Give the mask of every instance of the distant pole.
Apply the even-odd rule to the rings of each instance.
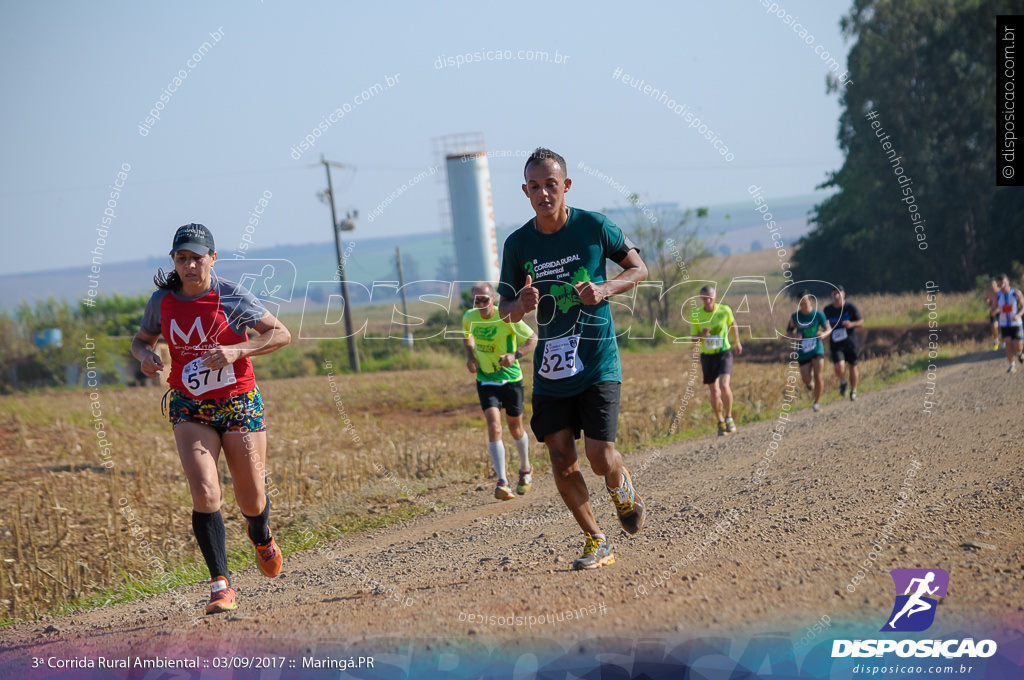
[[[347,346],[350,368],[355,373],[359,373],[360,369],[357,352],[356,339],[353,333],[346,273],[339,226],[336,216],[335,204],[329,163],[321,153],[321,160],[326,170],[332,220],[332,230],[334,236],[339,267],[338,268],[341,292],[344,307],[343,312],[345,325]]]
[[[401,295],[403,308],[403,314],[408,320],[407,302],[405,289],[404,276],[401,255],[399,246],[396,246],[396,257],[399,281]],[[412,349],[413,343],[413,337],[411,331],[407,330],[405,334],[405,344]]]

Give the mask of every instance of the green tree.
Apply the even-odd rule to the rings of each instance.
[[[969,290],[979,270],[1008,268],[1023,239],[1016,225],[1024,211],[1019,189],[995,188],[995,15],[1015,13],[1012,3],[1005,0],[855,0],[848,16],[840,22],[845,37],[855,41],[849,55],[850,84],[839,94],[842,106],[838,140],[847,157],[842,168],[830,174],[822,187],[839,190],[814,209],[814,230],[801,240],[793,262],[798,279],[821,279],[840,282],[859,290],[899,291],[921,289],[927,280],[941,281],[945,290]],[[881,140],[887,135],[910,182],[900,184]],[[918,239],[904,187],[908,187],[923,219],[924,242]],[[830,76],[827,90],[837,93],[842,86]],[[866,117],[873,110],[877,127]]]
[[[19,373],[33,383],[43,382],[50,385],[63,385],[65,381],[65,367],[81,360],[79,348],[86,342],[87,329],[79,321],[78,311],[65,300],[58,300],[51,296],[44,300],[36,300],[34,305],[24,301],[19,305],[17,315],[23,334],[33,345],[33,351],[22,364]],[[61,332],[61,343],[37,348],[34,343],[35,334],[55,328]]]
[[[138,332],[147,303],[150,298],[150,294],[141,294],[134,296],[124,296],[116,293],[111,296],[99,296],[94,299],[95,304],[90,306],[81,305],[80,310],[83,320],[92,327],[100,327],[105,334],[112,336],[133,336]]]
[[[20,365],[35,354],[35,348],[30,338],[25,335],[24,330],[20,323],[5,311],[0,314],[0,393],[8,393],[12,391],[17,383],[16,373]]]
[[[6,313],[0,316],[0,391],[44,385],[63,386],[67,379],[67,367],[78,365],[84,371],[86,367],[99,372],[103,384],[120,381],[118,363],[132,362],[127,350],[131,339],[139,328],[148,296],[96,296],[93,307],[82,304],[75,306],[65,300],[58,300],[53,297],[32,302],[22,301],[14,317]],[[37,347],[34,341],[35,333],[57,328],[62,336],[60,345]]]

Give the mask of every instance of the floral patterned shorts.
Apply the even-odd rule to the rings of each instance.
[[[225,398],[204,400],[192,398],[175,390],[171,390],[169,413],[170,422],[176,427],[179,423],[190,422],[207,425],[214,428],[221,434],[228,432],[252,432],[265,431],[264,406],[258,387],[248,392]]]

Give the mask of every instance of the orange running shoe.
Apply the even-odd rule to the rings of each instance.
[[[257,562],[262,573],[266,576],[272,578],[280,574],[282,567],[282,554],[274,539],[271,538],[270,543],[264,546],[256,546]]]
[[[206,608],[206,615],[226,612],[237,609],[235,592],[230,586],[226,577],[220,576],[211,581],[211,596]]]

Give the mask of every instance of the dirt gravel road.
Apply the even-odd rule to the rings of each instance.
[[[573,572],[570,565],[582,548],[581,535],[559,499],[550,475],[537,479],[529,495],[505,503],[492,499],[490,484],[452,484],[427,492],[428,501],[449,502],[445,512],[435,512],[288,557],[281,577],[268,581],[253,570],[235,575],[240,610],[234,615],[200,616],[198,625],[172,603],[181,594],[200,612],[208,593],[205,585],[0,631],[3,668],[27,654],[63,655],[136,650],[148,644],[212,655],[257,644],[264,651],[311,653],[339,644],[353,652],[382,640],[415,640],[423,649],[466,642],[512,649],[605,637],[630,638],[783,632],[796,642],[806,628],[827,617],[835,634],[845,626],[881,627],[894,603],[889,569],[939,567],[950,572],[950,586],[930,634],[966,629],[1024,630],[1024,485],[1021,474],[1024,375],[1007,375],[1001,354],[989,351],[939,363],[933,396],[928,396],[926,375],[812,412],[805,397],[798,402],[772,456],[765,462],[776,420],[747,426],[727,437],[707,437],[626,457],[637,487],[647,502],[647,527],[633,538],[622,536],[598,478],[585,469],[601,525],[613,538],[617,563],[594,571]],[[886,533],[891,537],[874,554],[872,544]],[[930,414],[922,412],[925,400],[935,402]],[[374,582],[391,590],[376,595]]]

